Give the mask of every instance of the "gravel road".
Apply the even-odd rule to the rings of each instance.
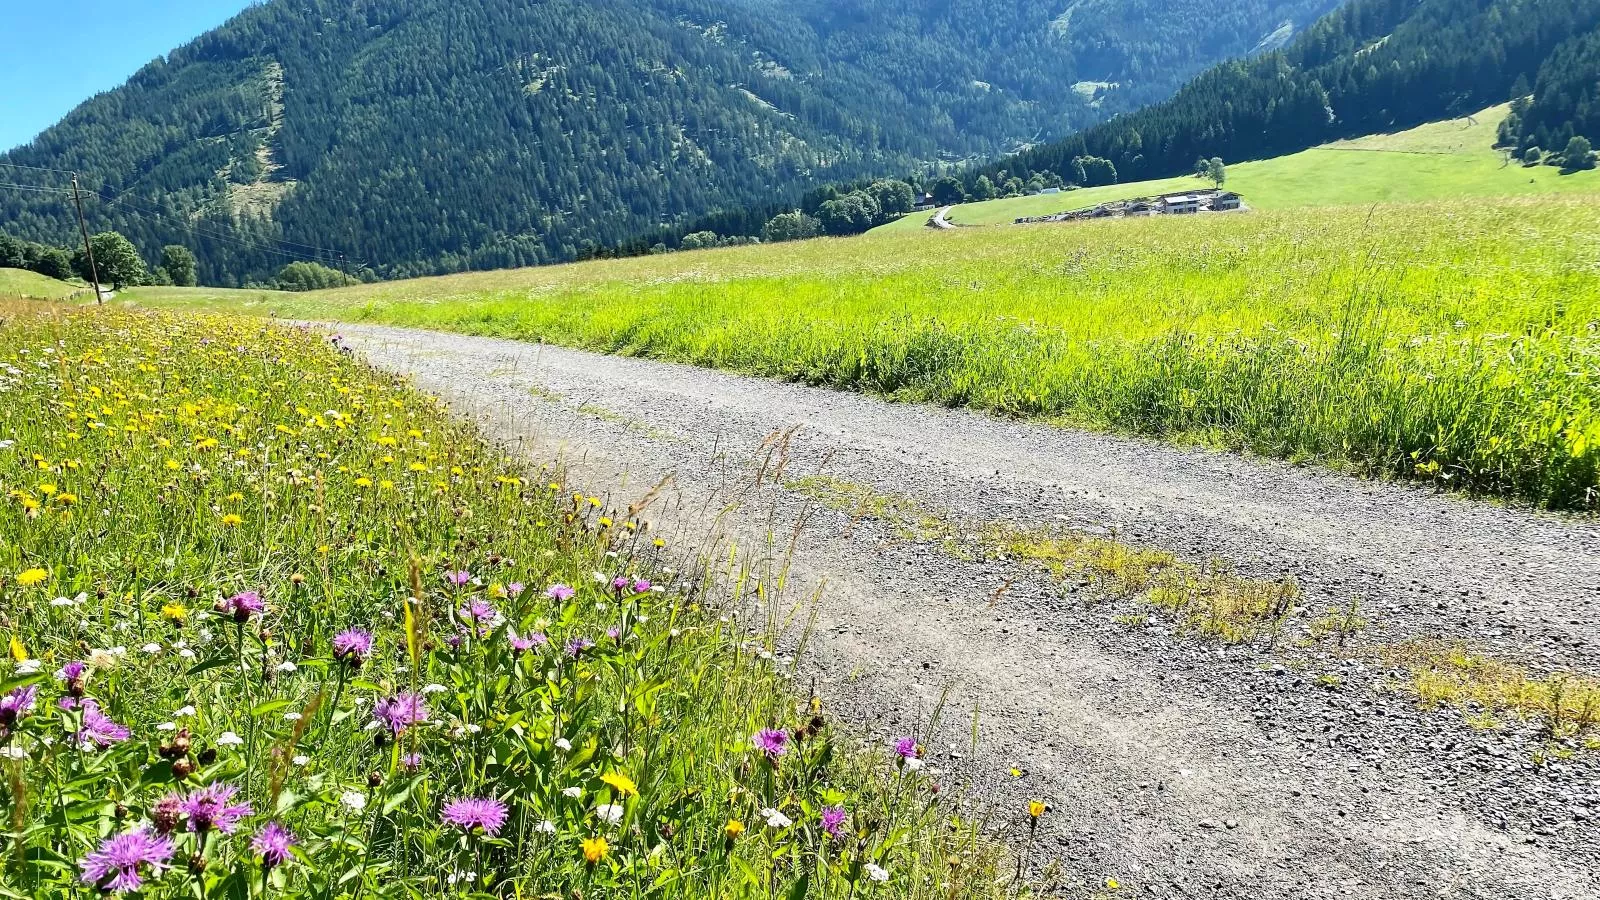
[[[1219,648],[1155,624],[1135,629],[1114,621],[1117,602],[1084,603],[1083,589],[1016,562],[960,560],[929,541],[819,506],[783,486],[782,480],[822,473],[910,499],[957,522],[1063,526],[1114,532],[1126,542],[1170,551],[1197,562],[1221,558],[1248,575],[1296,577],[1314,613],[1359,596],[1372,623],[1366,642],[1433,636],[1464,640],[1536,667],[1600,671],[1600,528],[1593,521],[1538,514],[1267,461],[1067,430],[654,362],[483,338],[341,324],[346,343],[381,367],[409,375],[496,436],[543,460],[562,457],[576,480],[627,504],[669,474],[673,486],[649,511],[675,538],[793,549],[785,597],[821,597],[801,668],[839,713],[879,737],[920,727],[948,690],[940,729],[926,735],[930,769],[1016,834],[1024,800],[1038,795],[1052,804],[1031,853],[1036,872],[1055,870],[1068,897],[1116,877],[1123,896],[1257,898],[1600,898],[1600,752],[1536,761],[1532,729],[1472,730],[1455,710],[1418,708],[1366,657],[1328,650]]]

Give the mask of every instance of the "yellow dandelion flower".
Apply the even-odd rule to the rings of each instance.
[[[229,513],[222,517],[222,524],[226,527],[236,527],[242,524],[242,517],[237,514]]]
[[[40,493],[46,496],[52,496],[57,490],[57,484],[49,483],[39,485],[38,489]]]
[[[1037,819],[1046,811],[1046,804],[1040,800],[1031,800],[1028,805],[1028,812],[1032,818]]]
[[[636,785],[629,777],[619,773],[607,773],[601,777],[601,781],[609,786],[622,796],[635,796],[638,792]]]
[[[609,849],[609,844],[603,836],[582,839],[582,851],[587,863],[595,864],[607,856]]]
[[[69,493],[61,493],[55,498],[57,503],[62,506],[71,506],[78,502],[78,498],[75,494]]]
[[[181,623],[186,619],[188,612],[187,608],[183,605],[178,603],[168,603],[161,608],[160,615],[163,619],[177,623]]]
[[[177,460],[169,459],[165,463],[165,468],[174,471],[181,469],[181,465]]]
[[[363,476],[364,477],[358,477],[355,481],[356,486],[364,488],[368,488],[372,487],[373,483],[371,479]]]
[[[382,489],[391,489],[395,486],[393,480],[384,479],[379,482],[379,487]]]
[[[239,492],[232,492],[225,499],[229,502],[239,502],[244,499],[244,495]]]
[[[30,568],[18,574],[17,579],[17,583],[23,587],[30,587],[38,585],[49,579],[49,573],[46,569],[40,568]]]
[[[1108,890],[1114,891],[1120,889],[1120,884],[1117,879],[1108,876],[1105,881],[1105,885]]]
[[[413,462],[408,467],[411,472],[427,472],[427,467],[419,462]]]
[[[604,528],[608,528],[612,526],[613,523],[611,518],[607,517],[601,517],[599,520],[599,525]]]
[[[743,823],[736,819],[730,819],[725,826],[724,831],[726,837],[730,840],[736,839],[745,831],[745,827]]]
[[[666,540],[659,538],[655,538],[652,543],[657,548],[664,548],[666,545]]]

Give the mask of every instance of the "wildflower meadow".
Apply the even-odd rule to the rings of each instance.
[[[940,790],[915,733],[878,747],[836,727],[822,701],[795,690],[761,607],[775,601],[739,564],[690,566],[627,512],[495,450],[430,399],[338,352],[321,333],[244,319],[6,304],[0,315],[0,723],[0,897],[318,897],[1003,897],[1023,890],[996,849]]]

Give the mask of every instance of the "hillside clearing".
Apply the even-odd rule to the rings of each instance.
[[[0,268],[0,298],[26,298],[48,300],[63,299],[82,292],[85,296],[92,295],[92,290],[87,287],[75,285],[22,269]]]
[[[1481,111],[1471,118],[1431,123],[1403,132],[1341,141],[1284,157],[1228,164],[1226,189],[1239,193],[1248,205],[1257,209],[1288,209],[1488,198],[1600,193],[1600,170],[1562,175],[1556,167],[1507,165],[1493,144],[1498,126],[1509,110],[1504,104]],[[1183,177],[1110,185],[1060,193],[960,204],[948,216],[954,224],[970,226],[1009,224],[1018,218],[1047,215],[1115,200],[1189,190],[1209,183],[1193,177]],[[918,212],[877,230],[912,231],[925,227],[928,215]]]

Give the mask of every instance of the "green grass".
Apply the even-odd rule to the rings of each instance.
[[[28,298],[49,300],[62,299],[82,291],[86,296],[93,293],[87,288],[44,276],[27,270],[0,268],[0,298]]]
[[[1228,215],[1125,220],[1036,228],[966,229],[939,235],[909,232],[417,280],[274,298],[251,309],[291,317],[380,322],[553,342],[608,352],[650,356],[825,385],[1216,445],[1568,507],[1594,506],[1600,450],[1600,223],[1588,198],[1553,197]]]
[[[1520,164],[1504,165],[1500,153],[1492,148],[1499,122],[1505,119],[1507,104],[1479,112],[1470,125],[1466,119],[1427,124],[1408,131],[1339,142],[1283,157],[1228,165],[1227,189],[1238,192],[1255,209],[1284,209],[1493,197],[1542,196],[1566,193],[1600,193],[1600,170],[1563,175],[1551,166],[1524,168]],[[1211,183],[1188,176],[1039,195],[957,205],[948,218],[954,223],[971,226],[1009,224],[1018,218],[1047,215],[1115,200],[1206,187]],[[879,229],[917,231],[925,226],[927,214],[914,214]]]
[[[142,898],[370,898],[550,896],[1012,898],[1015,889],[998,870],[1000,853],[920,774],[882,747],[865,750],[833,724],[824,706],[790,691],[791,664],[772,658],[775,621],[790,611],[772,571],[728,557],[686,579],[663,569],[680,556],[606,504],[494,450],[435,401],[334,351],[316,334],[252,319],[87,309],[63,318],[54,307],[13,302],[0,306],[0,663],[0,898],[99,896],[79,879],[88,855],[111,835],[170,831],[170,871],[144,865]],[[249,806],[234,829],[171,810],[167,797],[229,784]],[[459,797],[500,799],[508,810],[497,836],[446,822],[442,808]],[[250,843],[271,822],[297,835],[294,855],[270,867]],[[378,704],[421,697],[424,720],[378,727]],[[341,655],[334,636],[353,627],[372,631],[372,652]],[[753,746],[760,728],[787,735],[781,754]],[[827,807],[849,811],[837,837],[820,827]]]

